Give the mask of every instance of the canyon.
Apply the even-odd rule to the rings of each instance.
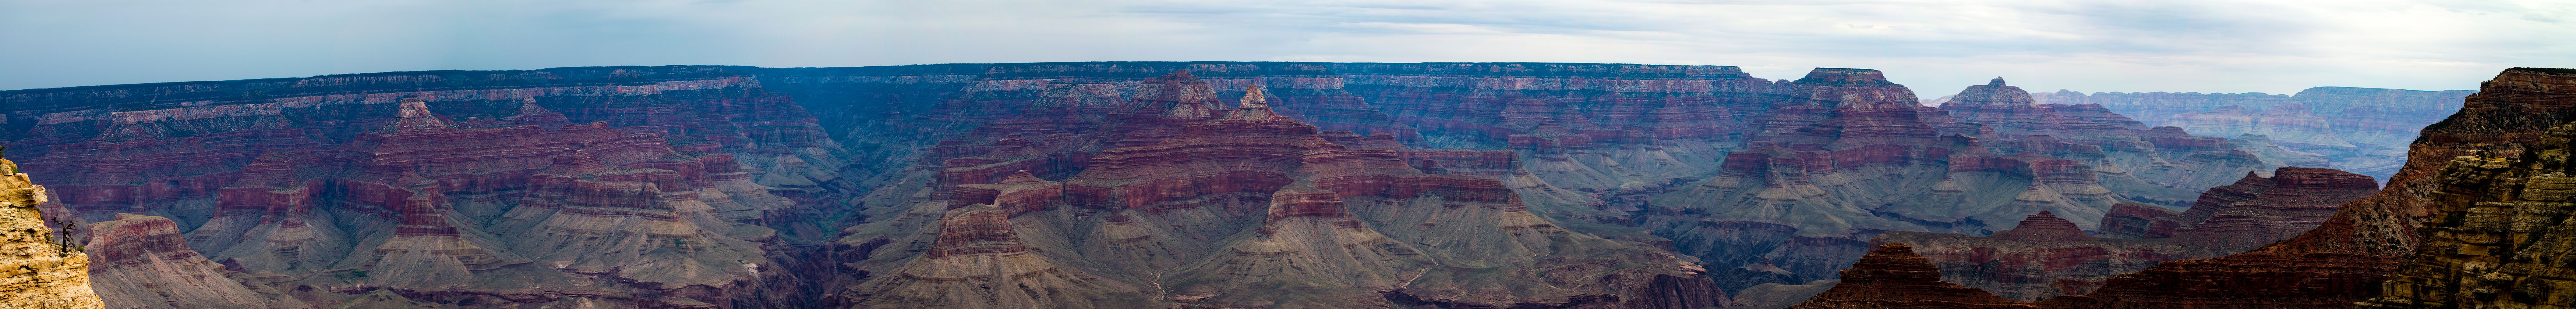
[[[2371,196],[2337,206],[2332,216],[2313,230],[2245,252],[2218,257],[2169,261],[2104,279],[2089,294],[2056,296],[2043,301],[2012,304],[2045,308],[2565,308],[2569,302],[2567,267],[2562,266],[2567,256],[2565,185],[2566,149],[2576,141],[2576,128],[2565,121],[2576,101],[2576,69],[2513,68],[2484,83],[2479,93],[2465,97],[2462,110],[2422,130],[2422,136],[2411,145],[2405,167],[2394,174],[2389,185]],[[1987,297],[1993,294],[1961,292],[1933,297],[1920,294],[1853,294],[1828,290],[1823,295],[1845,295],[1843,302],[1881,303]],[[1917,287],[1926,291],[1957,291],[1947,287]],[[2238,195],[2230,190],[2212,190],[2212,195]],[[1880,269],[1899,267],[1855,264]]]
[[[589,67],[504,71],[429,71],[0,91],[0,133],[69,217],[94,228],[85,241],[102,262],[88,270],[112,307],[182,308],[193,303],[285,308],[408,305],[469,307],[588,306],[660,308],[1373,307],[1697,308],[1754,300],[1781,306],[1834,285],[1901,290],[1945,277],[1958,253],[1923,243],[1897,254],[1872,239],[1938,233],[2006,238],[2206,243],[2213,251],[2023,279],[2106,276],[2149,264],[2238,252],[2315,224],[2335,229],[2352,207],[2320,207],[2276,183],[2328,173],[2279,167],[2314,163],[2308,134],[2216,134],[2185,122],[2134,119],[2111,104],[2060,104],[1994,79],[1933,108],[1877,70],[1819,68],[1796,80],[1758,79],[1733,66],[1539,63],[1080,62],[816,68],[711,66]],[[1847,269],[1862,261],[1905,270],[1868,277],[1914,283],[1854,284]],[[2363,118],[2415,99],[2407,96],[2338,113]],[[2334,176],[2330,188],[2354,189],[2354,178]],[[1988,286],[2026,296],[2059,293]],[[2116,292],[2123,278],[2097,283]]]

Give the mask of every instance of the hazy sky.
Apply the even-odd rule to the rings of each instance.
[[[1760,77],[1793,80],[1812,67],[1874,68],[1929,97],[2001,76],[2029,90],[2256,92],[2289,93],[2314,85],[2420,89],[2470,89],[2504,67],[2576,67],[2576,1],[1640,1],[590,1],[378,1],[354,0],[293,1],[0,0],[0,89],[447,69],[527,69],[570,66],[699,64],[779,67],[1118,60],[1187,61],[1518,61],[1736,65]]]

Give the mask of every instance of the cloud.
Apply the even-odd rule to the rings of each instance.
[[[1737,65],[1765,78],[1794,79],[1811,67],[1858,67],[1888,70],[1890,77],[1933,97],[2001,75],[2028,89],[2098,91],[2294,92],[2311,85],[2466,90],[2502,68],[2520,66],[2576,67],[2576,18],[2576,3],[2557,1],[2356,0],[2323,5],[2305,1],[1620,1],[1205,1],[1180,0],[1038,1],[603,1],[288,1],[0,0],[0,40],[15,45],[0,52],[0,89],[438,69],[509,69],[601,65],[723,64],[780,67],[885,65],[930,63],[1138,60],[1349,61],[1530,61]]]

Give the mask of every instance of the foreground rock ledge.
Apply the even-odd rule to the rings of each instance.
[[[101,298],[91,290],[88,274],[88,256],[78,251],[67,249],[54,241],[61,236],[45,225],[44,213],[36,208],[48,201],[43,187],[32,184],[27,174],[19,173],[16,163],[0,158],[0,252],[14,253],[0,256],[0,308],[104,308]]]

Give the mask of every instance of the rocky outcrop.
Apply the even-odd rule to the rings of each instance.
[[[1916,308],[1977,309],[2038,308],[2020,302],[1991,295],[1982,290],[1942,281],[1942,274],[1928,259],[1913,252],[1910,246],[1899,243],[1887,243],[1879,246],[1848,269],[1841,271],[1842,281],[1829,290],[1805,302],[1788,308],[1807,309],[1840,308]]]
[[[2480,133],[2513,133],[2511,143],[2453,159],[2441,169],[2438,191],[2432,192],[2429,218],[2424,221],[2417,248],[2379,288],[2380,296],[2359,304],[2363,308],[2576,308],[2576,273],[2566,264],[2576,257],[2576,225],[2569,222],[2576,181],[2568,176],[2571,149],[2576,149],[2576,125],[2558,125],[2531,141],[2527,125],[2539,125],[2564,118],[2544,118],[2576,104],[2576,69],[2515,68],[2486,83],[2481,93],[2469,97],[2468,108],[2425,133],[2433,139]]]
[[[2344,308],[2382,293],[2396,297],[2372,302],[2408,307],[2408,299],[2435,299],[2455,295],[2437,287],[2457,287],[2460,281],[2414,281],[2427,272],[2398,273],[2400,263],[2419,250],[2432,254],[2412,260],[2434,261],[2447,252],[2425,247],[2444,237],[2416,232],[2428,222],[2466,222],[2454,216],[2434,216],[2444,209],[2466,210],[2475,207],[2501,207],[2509,196],[2491,195],[2488,185],[2514,182],[2514,175],[2496,175],[2544,155],[2550,128],[2558,126],[2576,103],[2564,93],[2576,80],[2560,69],[2509,69],[2485,84],[2479,95],[2469,96],[2460,112],[2423,130],[2423,135],[2411,147],[2407,163],[2378,195],[2340,206],[2334,217],[2307,233],[2248,252],[2219,258],[2170,261],[2137,273],[2113,277],[2092,294],[2057,297],[2046,302],[2052,308]],[[2383,285],[2396,272],[2400,281]],[[2443,230],[2437,224],[2426,233]]]
[[[2229,137],[2242,136],[2239,147],[2262,155],[2266,161],[2286,165],[2306,163],[2387,179],[2406,161],[2405,144],[2413,141],[2417,130],[2460,108],[2461,99],[2475,91],[2458,90],[2434,91],[2341,87],[2314,87],[2292,95],[2253,93],[2096,93],[2091,95],[2070,91],[2032,94],[2046,103],[2069,104],[2098,104],[2153,126],[2174,126],[2196,135]]]
[[[2271,177],[2249,174],[2235,184],[2211,188],[2186,211],[2168,216],[2151,218],[2141,217],[2134,223],[2101,229],[2102,234],[2123,238],[2172,238],[2189,245],[2225,252],[2241,252],[2302,234],[2329,219],[2342,204],[2377,194],[2379,185],[2367,176],[2321,168],[2280,167],[2274,170]]]
[[[20,172],[18,165],[8,159],[0,159],[0,233],[6,233],[5,239],[0,239],[0,252],[12,252],[8,255],[0,255],[0,268],[5,268],[6,277],[0,280],[0,305],[17,308],[104,308],[101,299],[90,286],[89,256],[77,249],[66,246],[71,233],[59,233],[47,223],[62,221],[44,215],[39,208],[49,202],[46,187],[31,183],[29,174]]]
[[[116,219],[89,225],[88,251],[97,257],[89,274],[108,308],[312,308],[314,307],[260,282],[284,275],[272,272],[255,274],[238,272],[241,268],[216,263],[188,248],[175,222],[163,217],[121,214]]]

